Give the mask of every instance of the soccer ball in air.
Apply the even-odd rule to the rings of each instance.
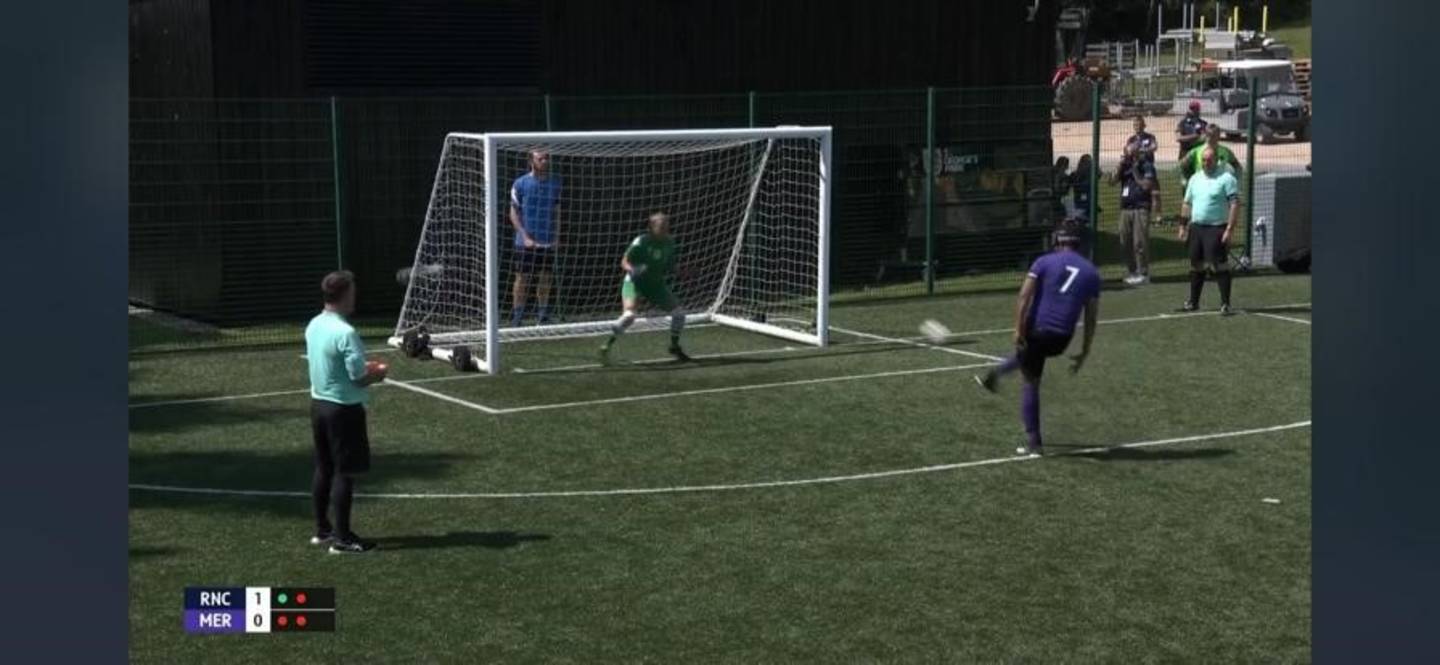
[[[946,326],[935,320],[931,319],[927,319],[919,326],[919,330],[922,335],[931,342],[937,344],[945,342],[952,333]]]

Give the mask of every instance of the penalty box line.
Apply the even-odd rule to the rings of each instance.
[[[658,495],[764,489],[854,482],[967,469],[988,466],[1040,462],[1062,457],[1075,457],[1104,454],[1117,450],[1147,448],[1255,436],[1311,427],[1313,421],[1305,420],[1287,424],[1118,444],[1052,453],[1044,457],[1010,456],[935,465],[832,476],[724,484],[555,491],[504,492],[362,493],[355,493],[358,499],[486,499],[493,500]],[[194,495],[309,498],[312,493],[304,491],[226,489],[136,483],[127,485],[132,490]]]
[[[133,403],[128,405],[128,409],[141,409],[308,394],[308,389],[262,392],[225,396]],[[883,343],[909,345],[963,355],[975,356],[998,361],[998,357],[953,349],[917,341],[924,338],[899,338],[860,333],[871,341],[856,343],[848,346],[870,345]],[[1098,324],[1105,325],[1174,320],[1205,316],[1216,316],[1218,311],[1183,313],[1164,313],[1156,315],[1102,320]],[[404,382],[408,387],[416,384],[482,378],[489,375],[464,374],[451,376],[422,378]],[[951,334],[952,339],[1012,332],[1014,328],[996,328],[992,329],[955,332]],[[726,354],[716,354],[695,357],[719,357],[723,355],[747,355],[751,353],[782,353],[791,350],[809,350],[790,347]],[[1311,325],[1310,321],[1252,310],[1246,313],[1279,320],[1284,320]],[[562,368],[552,368],[529,370],[523,373],[550,372],[593,368],[595,363]],[[1294,303],[1268,307],[1297,307],[1310,305],[1310,303]],[[854,334],[847,330],[831,326],[832,330],[846,334]],[[668,359],[656,359],[648,362],[661,362]]]

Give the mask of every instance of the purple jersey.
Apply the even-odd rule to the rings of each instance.
[[[1036,279],[1036,287],[1029,319],[1029,331],[1044,330],[1058,332],[1065,335],[1072,335],[1085,306],[1091,299],[1100,297],[1101,279],[1096,268],[1078,252],[1061,250],[1049,253],[1036,260],[1029,271],[1029,276]]]

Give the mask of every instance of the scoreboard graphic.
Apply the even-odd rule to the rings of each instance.
[[[335,592],[333,588],[304,587],[186,587],[184,601],[184,628],[188,634],[335,632]]]

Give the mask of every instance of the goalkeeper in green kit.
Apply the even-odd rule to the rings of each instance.
[[[675,244],[669,233],[669,216],[663,212],[656,212],[648,218],[648,231],[633,240],[620,261],[625,274],[621,290],[623,314],[612,326],[612,333],[600,349],[601,360],[608,364],[610,350],[619,336],[632,325],[636,318],[637,306],[642,299],[654,307],[669,314],[671,338],[668,352],[681,362],[690,360],[680,346],[679,341],[686,317],[665,280],[674,266]]]

